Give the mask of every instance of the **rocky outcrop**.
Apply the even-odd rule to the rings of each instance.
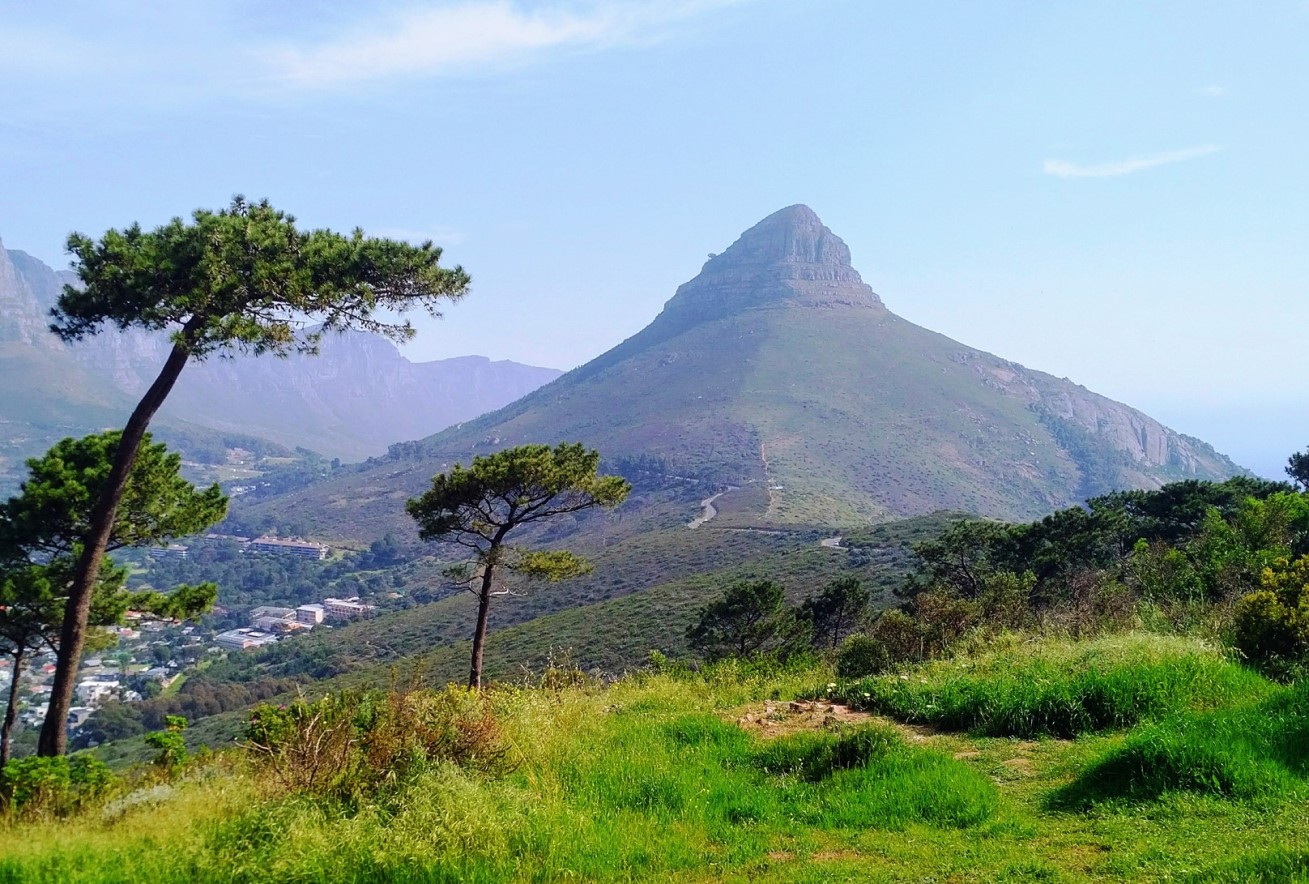
[[[796,204],[772,214],[743,233],[724,253],[711,256],[695,278],[679,287],[656,322],[684,326],[745,310],[803,304],[810,306],[856,306],[883,310],[882,302],[851,264],[851,252],[842,239],[827,228],[809,207]]]
[[[21,343],[44,350],[56,350],[61,348],[57,338],[48,331],[47,311],[51,300],[38,294],[45,294],[46,282],[54,280],[54,272],[45,267],[46,274],[36,274],[30,278],[20,271],[20,266],[32,260],[22,252],[7,252],[0,241],[0,342]]]

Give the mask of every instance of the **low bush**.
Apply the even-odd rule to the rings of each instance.
[[[1127,727],[1180,710],[1210,708],[1220,704],[1263,696],[1273,688],[1266,680],[1223,658],[1218,652],[1195,640],[1131,634],[1077,642],[1052,640],[998,643],[990,650],[923,665],[909,672],[841,683],[829,696],[856,709],[886,714],[903,720],[992,735],[1073,737],[1083,732]]]
[[[170,774],[177,774],[188,760],[188,752],[183,734],[188,724],[186,717],[169,715],[165,717],[165,730],[145,735],[145,743],[158,751],[153,761],[156,766]]]
[[[1262,571],[1259,590],[1243,596],[1237,604],[1234,616],[1235,645],[1253,663],[1273,673],[1282,673],[1299,670],[1309,656],[1309,556],[1303,556],[1293,562],[1285,558],[1279,558]]]
[[[1170,792],[1189,792],[1246,800],[1309,795],[1305,776],[1309,771],[1309,683],[1282,690],[1262,702],[1205,713],[1182,712],[1130,734],[1125,744],[1090,765],[1074,782],[1055,794],[1055,805],[1078,807],[1112,799],[1151,800]]]
[[[865,632],[850,636],[842,644],[837,657],[837,674],[843,678],[857,678],[880,673],[900,664],[922,660],[925,650],[924,634],[921,625],[902,610],[891,609],[881,613]]]
[[[86,755],[45,757],[32,756],[9,761],[0,777],[0,802],[8,813],[21,816],[59,816],[74,812],[105,795],[113,784],[114,778],[108,767],[96,758]]]

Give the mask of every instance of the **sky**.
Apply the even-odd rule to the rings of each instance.
[[[1258,473],[1279,478],[1287,456],[1309,442],[1309,52],[1309,0],[1242,2],[880,2],[876,0],[493,0],[269,3],[246,0],[0,2],[0,239],[59,268],[67,265],[62,243],[72,230],[94,235],[138,221],[148,228],[198,208],[221,208],[236,194],[268,199],[306,225],[435,242],[473,277],[472,292],[404,348],[415,361],[474,354],[570,369],[645,327],[681,283],[752,224],[781,207],[805,202],[850,246],[855,266],[893,312],[965,343],[1085,385],[1207,441]]]

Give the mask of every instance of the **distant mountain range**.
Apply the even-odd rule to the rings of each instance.
[[[388,340],[372,334],[353,332],[324,339],[319,357],[212,359],[188,366],[161,412],[159,426],[201,427],[266,439],[288,447],[304,447],[329,457],[357,460],[384,453],[390,443],[427,435],[506,404],[561,375],[561,371],[472,356],[418,363],[406,359]],[[93,338],[65,346],[47,329],[49,312],[64,284],[77,281],[69,271],[55,271],[26,253],[0,248],[0,472],[14,473],[22,458],[40,452],[60,436],[120,425],[139,394],[151,383],[168,350],[166,336],[109,328]]]
[[[1145,414],[1072,383],[972,348],[910,323],[890,312],[852,266],[848,247],[808,208],[798,204],[761,220],[681,287],[648,327],[601,356],[497,411],[415,443],[395,447],[387,458],[273,504],[315,514],[318,530],[329,538],[405,527],[401,503],[451,463],[513,444],[575,440],[599,449],[613,468],[724,491],[717,504],[720,526],[851,525],[948,509],[1008,519],[1033,518],[1115,488],[1150,487],[1182,478],[1219,479],[1246,472],[1201,440],[1178,434]]]

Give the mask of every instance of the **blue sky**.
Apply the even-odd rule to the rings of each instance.
[[[681,283],[762,216],[797,201],[810,205],[852,248],[855,265],[892,310],[922,325],[1132,404],[1269,476],[1309,440],[1309,218],[1309,2],[876,2],[872,0],[576,0],[361,3],[139,2],[0,3],[0,238],[61,267],[63,237],[225,205],[234,192],[269,199],[307,224],[436,241],[474,276],[474,293],[406,348],[415,360],[473,353],[567,368],[588,360],[646,325]]]

